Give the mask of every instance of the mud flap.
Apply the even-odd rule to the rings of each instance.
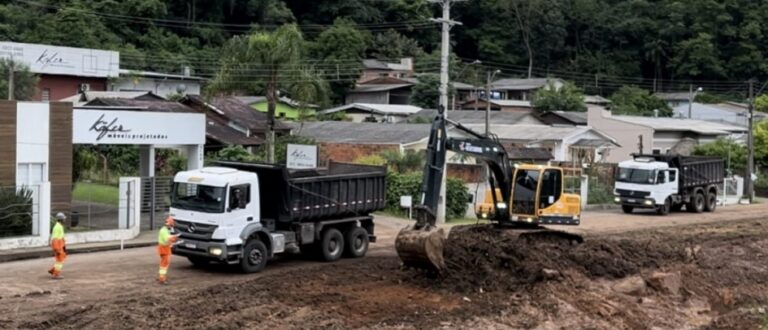
[[[446,236],[443,228],[433,228],[429,230],[420,229],[416,230],[411,225],[399,231],[395,243],[396,250],[405,267],[418,268],[430,271],[442,272],[446,268],[443,253]]]

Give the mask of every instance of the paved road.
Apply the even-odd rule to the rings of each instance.
[[[65,280],[50,280],[46,271],[50,267],[52,259],[40,259],[3,263],[0,270],[0,329],[3,323],[26,314],[45,312],[62,303],[75,306],[97,302],[106,298],[123,297],[128,300],[132,292],[154,290],[158,295],[204,287],[211,284],[250,280],[257,278],[262,274],[242,275],[231,269],[219,268],[200,269],[192,267],[186,259],[173,257],[169,275],[171,286],[161,287],[155,283],[158,261],[154,247],[125,250],[73,255],[68,259],[64,269]],[[651,214],[640,214],[626,215],[614,211],[590,212],[583,214],[583,224],[578,227],[565,227],[569,230],[582,233],[604,233],[651,228],[748,219],[764,219],[768,213],[768,203],[748,206],[736,206],[720,208],[714,213],[693,214],[677,213],[664,217]],[[376,219],[379,242],[371,245],[370,255],[394,255],[393,241],[397,231],[406,225],[407,221],[380,216]],[[318,262],[293,258],[289,260],[277,260],[269,264],[265,273],[279,269],[290,270],[310,266],[316,266]],[[356,259],[345,259],[339,262],[354,263]]]

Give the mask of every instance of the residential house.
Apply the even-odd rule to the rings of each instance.
[[[595,128],[579,126],[565,126],[492,124],[490,128],[492,132],[507,149],[520,148],[543,148],[550,152],[556,161],[585,161],[596,162],[605,161],[602,156],[607,150],[620,147],[614,138]],[[484,131],[484,124],[466,124],[468,128],[477,131]],[[466,134],[454,128],[448,135],[466,136]]]
[[[674,113],[674,117],[688,118],[690,109],[691,119],[716,122],[744,127],[748,127],[748,117],[749,109],[747,104],[732,102],[728,102],[716,104],[705,104],[694,102],[689,108],[688,104],[683,105],[673,108]],[[762,112],[754,111],[754,120],[759,121],[768,118],[768,114]]]
[[[189,69],[185,69],[185,73],[181,74],[172,74],[144,71],[120,69],[120,77],[114,82],[110,84],[110,91],[147,91],[165,97],[169,97],[173,95],[183,95],[188,94],[199,95],[204,78],[191,76]]]
[[[551,152],[546,148],[537,148],[515,147],[506,148],[508,156],[511,162],[515,163],[536,164],[540,164],[544,165],[549,163],[554,158]]]
[[[660,154],[665,154],[677,149],[691,149],[689,148],[680,148],[679,144],[687,144],[694,140],[696,144],[710,143],[718,138],[730,138],[738,141],[743,139],[747,130],[743,127],[693,119],[661,117],[649,117],[614,115],[607,109],[597,106],[589,106],[587,115],[589,127],[592,127],[615,138],[619,146],[610,151],[607,157],[608,162],[617,163],[631,158],[631,154],[641,152]]]
[[[275,117],[281,119],[297,120],[306,117],[313,117],[316,113],[318,106],[313,104],[302,104],[299,102],[286,97],[279,97],[278,101],[276,104]],[[243,103],[260,112],[264,113],[268,113],[268,103],[266,97],[262,96],[237,96],[236,99]]]
[[[302,124],[293,124],[294,128],[293,134],[314,139],[319,144],[321,153],[321,160],[332,160],[342,162],[351,162],[363,156],[377,155],[387,150],[403,152],[407,150],[426,150],[431,124],[423,124],[382,125],[377,123],[368,123],[329,121],[321,122],[306,122]]]
[[[511,112],[517,112],[530,113],[533,111],[533,107],[530,101],[520,100],[494,99],[488,100],[481,98],[468,101],[461,105],[461,109],[466,110],[475,110],[473,109],[484,110],[487,108],[488,103],[490,103],[490,107],[492,111]]]
[[[489,120],[491,124],[515,124],[542,125],[544,123],[531,113],[523,112],[509,112],[491,111]],[[450,120],[458,122],[462,124],[484,124],[486,119],[486,112],[484,109],[481,111],[448,111],[447,115]],[[437,110],[422,110],[408,118],[409,123],[416,121],[423,122],[433,120],[437,114]]]
[[[342,112],[354,122],[372,122],[395,123],[400,122],[417,113],[423,108],[409,105],[371,104],[365,103],[353,103],[321,111],[317,114],[325,115]]]
[[[256,111],[234,96],[215,97],[208,99],[195,95],[187,95],[180,102],[198,112],[205,113],[208,126],[208,138],[210,142],[208,149],[219,149],[228,145],[241,145],[245,147],[253,147],[264,143],[268,129],[266,114]],[[290,126],[278,120],[275,124],[276,135],[289,135],[291,130]]]
[[[410,82],[394,78],[377,78],[361,84],[358,84],[353,90],[349,91],[345,98],[345,104],[361,103],[378,104],[393,104],[405,105],[410,104],[410,100],[412,93],[412,89],[415,84]]]
[[[119,77],[120,56],[118,52],[102,50],[55,46],[51,45],[8,42],[0,42],[0,58],[12,59],[17,63],[23,64],[29,67],[30,71],[38,75],[37,92],[32,101],[49,101],[58,100],[80,92],[89,91],[107,91],[108,80]]]
[[[360,78],[358,79],[358,83],[363,83],[375,79],[384,77],[399,78],[403,78],[412,77],[414,73],[413,62],[413,58],[402,58],[399,63],[390,63],[375,59],[369,59],[363,60],[363,71]]]
[[[58,101],[72,103],[74,107],[82,106],[97,99],[127,99],[147,101],[169,101],[165,98],[148,91],[130,92],[102,91],[87,91],[63,98]]]
[[[687,107],[690,102],[690,99],[692,95],[691,93],[686,91],[687,92],[659,92],[652,94],[662,100],[666,102],[670,107],[675,108],[681,106]]]
[[[583,126],[587,126],[587,112],[559,111],[550,111],[537,115],[538,119],[548,125],[566,125]]]
[[[555,78],[530,78],[526,79],[510,78],[495,80],[490,86],[492,93],[491,99],[496,99],[498,94],[498,99],[505,100],[523,100],[530,101],[535,92],[542,89],[547,89],[551,86],[558,90],[566,83],[563,80]]]

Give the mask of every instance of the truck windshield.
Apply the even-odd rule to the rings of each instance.
[[[654,170],[637,169],[629,168],[619,168],[618,176],[617,176],[616,180],[620,182],[632,183],[639,184],[654,184]]]
[[[180,209],[198,211],[212,213],[224,213],[225,188],[201,185],[189,183],[175,182],[172,197],[172,207]]]

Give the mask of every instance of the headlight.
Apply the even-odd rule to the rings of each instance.
[[[579,220],[579,216],[578,215],[574,215],[573,218],[573,220]]]
[[[506,209],[507,205],[507,204],[502,202],[498,202],[496,205],[497,208],[500,209]]]
[[[653,201],[649,200],[645,200],[644,203],[644,204],[649,206],[652,205],[653,205]]]
[[[512,221],[518,221],[519,219],[519,217],[515,215],[514,214],[511,218]]]
[[[209,248],[209,253],[212,255],[216,256],[220,256],[223,252],[221,248],[213,247],[211,248]]]
[[[622,200],[618,197],[615,197],[614,200],[614,202],[618,202],[617,203],[621,201]]]
[[[525,220],[528,222],[533,222],[533,218],[531,217],[529,217]]]
[[[486,217],[487,219],[487,213],[482,213],[481,216],[481,218],[485,219]]]

